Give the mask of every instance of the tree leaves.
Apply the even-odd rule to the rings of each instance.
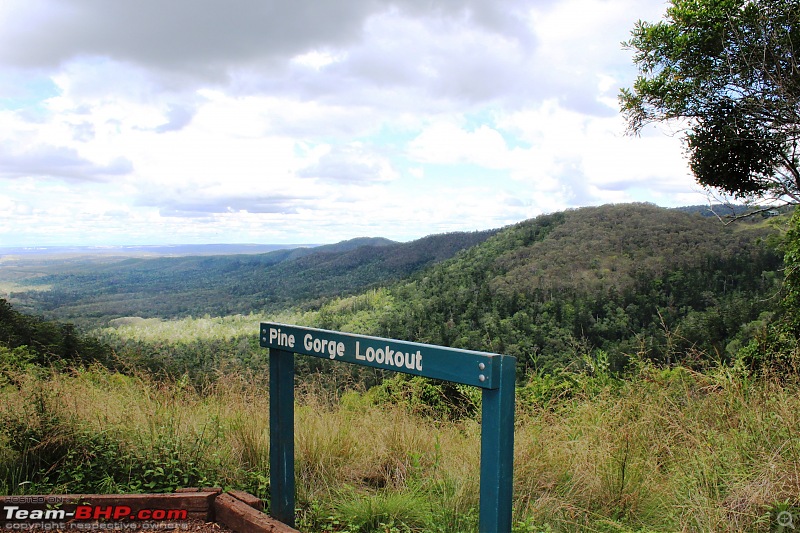
[[[800,40],[800,5],[791,0],[673,0],[663,20],[656,23],[638,22],[624,46],[634,51],[634,61],[641,73],[630,89],[622,89],[619,98],[622,112],[628,123],[629,133],[638,134],[644,126],[656,122],[683,121],[691,167],[699,183],[739,198],[762,197],[800,203],[800,175],[796,145],[800,136],[800,74],[796,57]]]

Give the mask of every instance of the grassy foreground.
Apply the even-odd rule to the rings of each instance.
[[[797,386],[741,376],[728,369],[701,375],[681,368],[664,371],[646,369],[630,381],[602,381],[578,376],[555,385],[551,378],[537,378],[519,389],[515,454],[515,532],[566,531],[642,532],[659,531],[774,531],[776,512],[797,507],[800,489],[800,397]],[[0,493],[168,491],[180,486],[219,485],[268,497],[268,398],[265,380],[239,375],[225,375],[201,391],[185,380],[163,382],[144,375],[129,377],[96,367],[71,373],[58,373],[32,368],[0,373]],[[296,453],[298,525],[302,531],[461,532],[477,530],[480,422],[474,417],[443,421],[424,416],[408,397],[380,398],[373,393],[348,393],[336,400],[315,386],[300,386],[296,416]]]

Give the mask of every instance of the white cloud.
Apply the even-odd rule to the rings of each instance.
[[[343,60],[346,56],[346,54],[334,54],[330,52],[317,50],[312,50],[312,51],[297,55],[291,59],[291,61],[298,64],[318,71],[324,67]]]
[[[93,243],[156,242],[323,242],[370,234],[405,240],[440,231],[494,227],[548,211],[603,201],[653,200],[672,205],[694,198],[678,138],[660,134],[628,139],[616,110],[617,87],[630,84],[635,73],[621,45],[637,18],[656,19],[665,7],[660,0],[560,0],[456,0],[438,3],[416,0],[349,0],[341,2],[250,0],[143,0],[134,4],[93,0],[8,0],[0,7],[0,99],[0,207],[19,216],[25,232],[0,227],[0,242],[27,244],[89,241]]]
[[[451,123],[442,122],[433,124],[422,131],[409,145],[409,154],[413,161],[432,163],[447,164],[464,163],[473,164],[488,168],[509,168],[509,150],[502,136],[498,131],[487,125],[482,125],[473,131],[467,131]]]
[[[331,181],[337,184],[371,184],[397,178],[397,173],[386,159],[371,153],[360,143],[352,143],[343,147],[328,148],[315,163],[299,170],[296,175],[303,178],[313,178],[323,181]]]

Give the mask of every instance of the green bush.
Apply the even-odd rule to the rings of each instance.
[[[19,377],[29,372],[34,371],[37,355],[26,346],[22,346],[11,348],[0,345],[0,387],[10,384],[19,385]]]
[[[777,378],[800,373],[800,349],[797,336],[783,323],[774,323],[767,325],[752,338],[749,343],[739,350],[736,359],[736,364],[756,374],[764,374]]]
[[[481,395],[480,390],[474,387],[420,377],[413,377],[403,374],[397,374],[369,390],[367,394],[376,404],[403,405],[412,412],[427,417],[443,420],[455,420],[474,416],[478,411],[481,404]]]
[[[55,492],[74,493],[112,493],[171,492],[180,487],[218,485],[220,470],[214,450],[218,447],[219,432],[213,432],[207,437],[202,435],[193,439],[177,437],[168,430],[156,436],[155,440],[133,439],[118,429],[98,432],[84,426],[73,417],[66,415],[58,399],[40,390],[26,398],[23,409],[8,408],[0,413],[0,435],[3,439],[4,449],[0,449],[0,489],[4,484],[8,492],[45,493]]]
[[[797,338],[800,334],[800,210],[795,210],[784,240],[784,295],[782,303],[785,314],[785,320],[791,332]]]

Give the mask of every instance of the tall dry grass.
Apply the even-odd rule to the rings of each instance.
[[[574,388],[570,394],[545,402],[520,400],[517,414],[514,516],[516,531],[676,531],[767,532],[774,526],[774,510],[796,507],[800,496],[800,397],[797,386],[767,379],[755,380],[726,369],[704,374],[676,368],[668,371],[648,370],[632,381],[588,389]],[[0,419],[6,428],[0,438],[0,491],[21,493],[42,490],[72,490],[82,472],[102,479],[83,479],[81,483],[110,490],[149,490],[131,476],[142,476],[158,490],[167,490],[184,479],[240,488],[268,497],[269,419],[266,381],[255,382],[238,375],[227,375],[201,390],[184,380],[160,381],[146,375],[124,376],[97,367],[68,374],[28,372],[19,375],[0,390]],[[352,392],[336,397],[313,387],[298,388],[295,429],[298,517],[307,531],[472,531],[477,523],[480,423],[472,418],[446,422],[422,417],[403,403],[374,404],[370,395]],[[13,435],[27,432],[44,440],[21,445]],[[36,453],[47,450],[52,464],[35,464]],[[181,476],[157,472],[158,465],[182,472]],[[140,470],[127,456],[147,465]]]
[[[552,409],[547,407],[520,416],[516,450],[516,509],[520,516],[534,515],[573,531],[591,530],[599,521],[610,520],[632,527],[668,531],[769,531],[775,517],[769,512],[784,502],[796,507],[800,494],[797,429],[800,421],[800,398],[795,387],[768,380],[755,381],[726,369],[705,375],[681,369],[649,373],[613,392],[608,390],[590,398],[576,397]]]

